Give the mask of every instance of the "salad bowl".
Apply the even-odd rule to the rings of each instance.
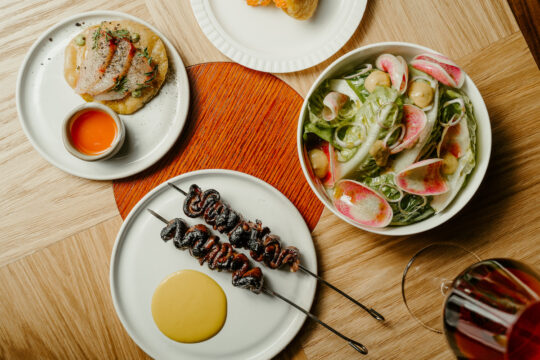
[[[322,183],[328,184],[326,180],[317,174],[317,167],[313,167],[306,147],[305,126],[310,121],[310,100],[313,94],[318,97],[317,90],[329,80],[340,76],[348,80],[352,77],[343,74],[362,74],[358,70],[362,64],[375,64],[380,70],[380,54],[392,54],[403,63],[407,75],[403,75],[403,82],[407,84],[407,77],[414,77],[416,70],[411,67],[407,72],[407,65],[416,57],[428,54],[434,58],[456,65],[441,54],[424,46],[402,42],[385,42],[368,45],[354,50],[342,56],[325,69],[313,84],[304,101],[298,121],[297,138],[298,154],[304,175],[312,189],[323,204],[338,217],[354,226],[367,231],[380,234],[396,236],[410,235],[429,230],[447,221],[462,209],[469,201],[478,189],[487,169],[491,151],[491,129],[489,116],[482,96],[470,77],[463,70],[458,75],[460,92],[464,94],[467,104],[473,107],[466,107],[470,112],[469,116],[476,124],[476,128],[470,128],[472,149],[471,161],[473,165],[472,170],[464,175],[457,189],[445,206],[424,216],[420,215],[415,221],[406,222],[396,225],[390,221],[387,211],[384,216],[388,221],[383,224],[377,223],[372,227],[370,222],[360,222],[353,219],[350,212],[337,199],[335,194],[340,184],[332,185],[333,197]],[[346,179],[347,185],[341,188],[351,189],[355,188],[360,189],[359,193],[366,192],[372,193],[372,198],[367,200],[372,202],[384,198],[383,194],[375,189],[367,187],[362,180],[352,178],[353,182]],[[433,117],[437,117],[436,124],[443,126],[453,126],[453,124],[442,124],[439,118],[441,111],[449,103],[453,103],[457,101],[446,101],[444,106],[436,105]],[[419,165],[437,162],[439,160],[442,164],[442,159],[420,160],[417,156],[416,163],[401,171],[401,175],[409,169],[415,168]],[[368,195],[356,194],[352,198],[349,194],[345,202],[352,201],[357,197],[364,199]],[[435,85],[436,89],[447,91],[452,88]],[[377,122],[379,122],[382,107],[388,104],[382,104],[377,115]],[[401,94],[405,93],[408,88],[405,84],[405,89],[401,88]],[[332,116],[332,110],[321,116]],[[445,136],[443,132],[439,144],[443,142]],[[465,115],[465,107],[462,100],[461,105]],[[329,159],[328,151],[323,149],[321,153],[325,152]],[[394,86],[394,78],[392,78],[392,85],[388,84],[387,86]],[[403,196],[403,191],[397,189],[401,194],[400,200]],[[413,78],[427,78],[421,75]],[[428,115],[428,106],[424,110]],[[385,136],[385,145],[389,136]],[[389,205],[383,200],[379,200],[384,202],[389,209]],[[440,97],[436,91],[435,98]],[[414,107],[408,103],[406,107]],[[395,75],[389,70],[390,76]],[[409,130],[402,130],[403,134]],[[401,86],[397,85],[398,92]],[[435,152],[439,155],[439,149]],[[415,108],[422,113],[421,109]],[[364,141],[368,141],[366,136]],[[377,87],[381,90],[381,86]]]

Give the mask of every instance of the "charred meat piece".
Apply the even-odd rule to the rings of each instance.
[[[243,220],[239,214],[230,208],[230,206],[222,202],[218,191],[210,189],[203,192],[196,184],[192,184],[186,196],[183,206],[184,213],[188,216],[193,218],[202,217],[208,225],[211,225],[216,230],[228,236],[230,244],[234,247],[250,250],[250,256],[254,261],[262,262],[272,269],[280,268],[283,264],[288,264],[292,272],[297,271],[300,263],[298,248],[291,246],[282,248],[279,237],[270,233],[270,229],[262,225],[261,221],[257,220],[254,222]]]
[[[191,255],[199,260],[201,266],[206,262],[211,270],[226,271],[232,272],[232,284],[237,287],[245,288],[255,293],[259,293],[263,285],[263,275],[260,268],[251,268],[248,258],[243,254],[235,252],[230,244],[221,244],[218,237],[211,234],[211,231],[205,226],[200,224],[190,227],[181,219],[175,218],[168,223],[161,231],[161,238],[165,241],[173,240],[175,247],[181,250],[189,249]]]

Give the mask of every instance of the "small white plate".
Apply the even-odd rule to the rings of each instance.
[[[314,16],[308,20],[302,21],[294,19],[272,4],[268,6],[251,7],[243,0],[191,0],[192,8],[199,25],[206,36],[222,53],[236,62],[252,69],[268,72],[283,73],[298,71],[311,67],[327,59],[339,50],[354,33],[364,14],[367,0],[320,0]]]
[[[47,30],[33,45],[27,54],[20,69],[17,82],[16,99],[20,122],[28,138],[36,150],[50,163],[68,173],[85,178],[99,180],[108,180],[126,177],[142,171],[156,162],[172,147],[182,130],[187,117],[189,102],[189,83],[185,69],[180,57],[173,46],[162,33],[149,24],[133,16],[119,12],[109,11],[95,11],[76,15],[67,19]],[[72,38],[86,27],[108,20],[129,19],[145,25],[158,35],[166,46],[169,59],[169,73],[159,93],[139,111],[131,115],[120,115],[126,125],[126,138],[124,146],[114,158],[105,161],[87,162],[74,157],[63,146],[61,129],[63,119],[68,112],[85,101],[64,80],[64,49]],[[76,26],[77,22],[83,26]]]
[[[190,219],[182,212],[183,196],[163,183],[146,195],[131,211],[120,230],[112,252],[110,276],[112,297],[117,314],[130,336],[147,354],[158,359],[218,359],[222,360],[251,359],[270,359],[284,348],[295,336],[305,320],[305,315],[282,301],[264,294],[254,294],[247,290],[233,287],[231,283],[231,273],[212,271],[206,265],[202,266],[186,251],[177,250],[171,242],[166,243],[160,239],[160,231],[165,225],[146,211],[151,209],[168,219],[179,217],[192,224],[205,222],[201,219]],[[202,272],[213,278],[225,291],[228,304],[226,322],[221,331],[209,340],[194,344],[178,343],[168,338],[157,329],[151,314],[151,298],[158,284],[168,275],[182,269],[194,269]],[[249,219],[259,219],[275,233],[280,236],[284,244],[297,246],[301,253],[301,263],[315,273],[317,269],[316,255],[310,232],[301,215],[290,201],[272,186],[252,176],[230,170],[201,170],[184,174],[169,180],[185,190],[194,182],[204,189],[213,188],[221,193],[223,199]],[[287,269],[271,270],[265,266],[252,261],[263,269],[265,286],[282,294],[306,309],[310,309],[315,295],[316,279],[300,272],[291,274]],[[220,235],[221,241],[225,241],[227,237]]]

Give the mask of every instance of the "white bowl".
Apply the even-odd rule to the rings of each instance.
[[[62,124],[62,140],[67,151],[74,156],[82,160],[87,161],[107,160],[114,156],[120,149],[123,145],[126,133],[125,126],[120,117],[110,108],[100,103],[94,102],[82,104],[74,108],[66,115]],[[92,109],[107,113],[115,122],[117,129],[117,133],[113,141],[109,147],[101,153],[90,155],[85,154],[76,149],[71,140],[70,127],[71,127],[72,119],[75,119],[79,114]]]
[[[474,111],[477,121],[477,139],[476,166],[470,175],[465,185],[446,209],[439,213],[427,219],[414,224],[402,226],[390,226],[383,228],[377,228],[360,225],[339,212],[335,207],[320,183],[314,179],[308,168],[310,166],[304,146],[302,137],[304,120],[307,114],[307,102],[313,92],[326,79],[351,71],[357,66],[366,62],[374,63],[377,56],[383,53],[389,53],[403,56],[408,62],[415,56],[424,52],[438,53],[431,49],[415,44],[400,42],[387,42],[368,45],[349,52],[335,61],[322,72],[313,85],[305,98],[299,118],[297,133],[298,154],[304,175],[312,189],[325,206],[340,218],[354,226],[367,231],[380,234],[397,236],[414,234],[429,230],[447,221],[465,206],[477,190],[486,172],[491,152],[491,129],[489,116],[484,102],[480,93],[468,75],[467,75],[462,89],[467,93],[474,107]]]

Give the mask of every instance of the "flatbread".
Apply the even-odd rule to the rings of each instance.
[[[90,49],[93,43],[92,38],[95,31],[100,26],[104,29],[113,31],[126,29],[131,35],[139,34],[140,38],[138,42],[134,43],[137,48],[142,50],[146,48],[152,59],[152,62],[157,65],[157,72],[149,87],[143,88],[141,97],[132,97],[129,93],[124,99],[109,101],[98,101],[120,114],[132,114],[141,108],[158,93],[165,80],[168,69],[168,59],[165,46],[159,37],[152,31],[145,26],[131,20],[106,21],[98,25],[92,26],[84,30],[70,41],[65,51],[64,76],[68,84],[75,89],[79,76],[79,70],[84,58],[87,49]],[[86,39],[85,45],[81,46],[77,45],[75,41],[81,33]],[[93,97],[88,94],[82,94],[81,97],[88,102],[94,101]]]

